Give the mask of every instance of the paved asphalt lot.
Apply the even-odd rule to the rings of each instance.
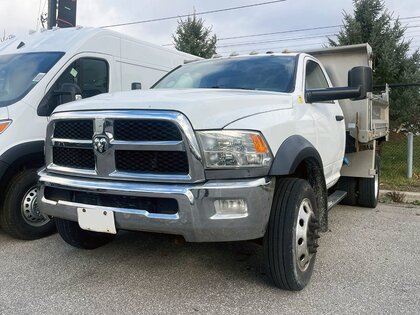
[[[267,283],[261,267],[261,249],[259,245],[247,242],[199,244],[184,243],[171,236],[137,233],[121,233],[113,243],[93,251],[81,251],[68,246],[56,235],[38,241],[26,242],[13,240],[0,231],[0,314],[29,314],[94,313],[109,314],[114,313],[135,314],[253,314],[260,313],[264,314],[389,313],[419,314],[420,308],[420,208],[406,208],[399,206],[380,205],[376,210],[347,207],[338,207],[332,210],[330,217],[330,232],[324,233],[320,241],[320,248],[312,281],[306,289],[298,293],[287,292],[276,289]]]

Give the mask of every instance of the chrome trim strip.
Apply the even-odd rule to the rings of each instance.
[[[129,141],[113,140],[110,144],[117,150],[126,150],[147,151],[185,151],[185,147],[182,141]]]
[[[58,147],[73,148],[77,148],[92,149],[92,140],[84,140],[70,139],[52,138],[51,140],[52,146]]]
[[[192,177],[189,175],[184,175],[172,174],[170,175],[171,179],[169,181],[167,180],[168,176],[168,174],[160,174],[146,173],[142,173],[132,172],[134,173],[120,171],[116,171],[109,174],[110,179],[111,178],[116,179],[130,179],[134,180],[139,178],[140,174],[142,179],[147,180],[159,180],[169,182],[191,181]]]
[[[67,167],[59,166],[53,163],[51,163],[47,165],[48,170],[52,171],[56,173],[65,174],[69,175],[67,174],[71,173],[75,175],[83,175],[90,176],[97,175],[97,173],[95,170],[81,169],[71,168]]]
[[[44,169],[38,172],[41,184],[47,186],[69,188],[76,190],[96,192],[102,192],[119,194],[123,193],[127,195],[139,196],[150,195],[163,197],[168,195],[183,195],[187,197],[192,205],[194,201],[194,196],[192,191],[209,190],[232,189],[246,189],[269,185],[271,184],[271,178],[267,177],[254,179],[250,179],[230,181],[223,180],[219,181],[211,181],[203,183],[193,184],[180,184],[176,185],[170,184],[138,183],[134,182],[110,181],[91,179],[80,179],[73,177],[66,177],[51,175]]]
[[[114,212],[128,214],[142,215],[142,216],[153,219],[175,220],[179,219],[178,213],[174,214],[167,214],[151,213],[145,210],[138,209],[120,208],[101,206],[90,205],[78,203],[73,202],[61,201],[56,202],[51,200],[46,199],[44,195],[42,198],[42,202],[47,203],[51,205],[58,206],[62,205],[67,206],[71,206],[79,208],[95,209],[102,210],[108,210]]]

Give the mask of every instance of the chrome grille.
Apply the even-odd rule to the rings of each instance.
[[[120,171],[146,173],[153,173],[184,174],[188,174],[189,170],[186,152],[168,151],[126,151],[117,150],[115,153],[115,157],[116,169]]]
[[[54,133],[54,138],[73,139],[88,140],[92,139],[93,135],[93,120],[72,120],[68,121],[60,121],[55,124]]]
[[[190,123],[182,114],[174,112],[167,112],[127,110],[128,111],[109,111],[87,112],[61,113],[53,115],[47,131],[46,152],[46,162],[48,171],[70,175],[76,175],[103,178],[174,182],[196,182],[204,180],[204,172],[197,142]]]
[[[92,149],[81,149],[75,148],[57,147],[53,147],[53,163],[59,166],[94,170],[95,166],[94,153]]]
[[[182,136],[178,128],[173,122],[165,121],[143,120],[115,120],[114,123],[114,137],[116,140],[133,141],[182,141]]]

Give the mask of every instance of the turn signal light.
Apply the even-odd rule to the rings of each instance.
[[[9,127],[12,122],[11,120],[6,120],[4,121],[0,121],[0,134],[1,134]]]
[[[268,153],[269,151],[264,141],[260,135],[258,134],[250,134],[251,138],[255,148],[256,153]]]

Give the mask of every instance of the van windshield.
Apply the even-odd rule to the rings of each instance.
[[[18,101],[24,97],[42,78],[56,63],[64,54],[63,52],[36,52],[32,53],[13,54],[5,55],[0,55],[0,107],[9,105]]]
[[[179,88],[177,89],[190,88],[207,88],[236,89],[257,90],[281,92],[292,92],[294,87],[296,60],[296,56],[251,56],[209,60],[196,62],[184,65],[172,71],[152,87],[158,89]]]

